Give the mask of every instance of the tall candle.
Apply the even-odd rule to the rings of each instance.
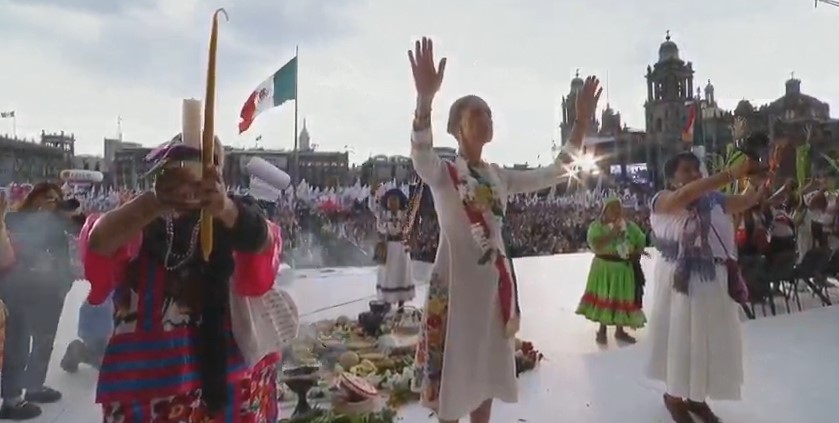
[[[192,147],[196,149],[201,149],[202,143],[201,129],[202,127],[202,101],[194,99],[184,99],[182,113],[182,138],[185,145]]]
[[[210,41],[207,74],[207,82],[205,100],[206,104],[203,129],[202,160],[205,169],[213,166],[215,141],[214,126],[214,116],[216,76],[216,62],[218,27],[218,18],[220,14],[227,15],[224,9],[217,9],[213,16]],[[208,261],[213,249],[213,221],[206,209],[202,209],[200,217],[200,244],[204,260]]]

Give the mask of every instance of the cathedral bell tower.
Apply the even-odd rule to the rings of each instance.
[[[652,169],[663,169],[663,163],[670,156],[682,150],[681,134],[686,124],[689,113],[687,103],[694,100],[693,68],[691,62],[686,62],[680,58],[679,49],[667,30],[665,41],[659,46],[659,55],[657,63],[647,67],[647,99],[645,103],[648,166]]]
[[[647,134],[657,142],[666,145],[680,143],[681,132],[687,117],[686,103],[693,100],[694,87],[693,82],[694,71],[690,62],[685,62],[680,58],[678,46],[672,41],[668,31],[666,38],[659,48],[659,60],[652,67],[648,66],[646,76],[648,97],[645,105]]]

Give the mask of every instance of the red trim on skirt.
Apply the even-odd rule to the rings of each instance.
[[[279,419],[278,392],[277,388],[278,366],[275,361],[270,359],[256,364],[250,377],[228,385],[231,392],[230,405],[214,418],[210,416],[205,404],[201,398],[201,390],[197,389],[177,395],[140,402],[115,402],[103,404],[103,423],[276,423]]]
[[[590,306],[599,309],[619,311],[630,313],[641,310],[640,309],[634,300],[618,300],[603,298],[599,297],[592,293],[585,293],[582,298],[581,304]]]

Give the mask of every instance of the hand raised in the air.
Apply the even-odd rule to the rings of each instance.
[[[602,93],[602,88],[599,84],[599,80],[594,76],[588,76],[585,81],[582,89],[577,93],[576,104],[576,109],[577,123],[587,123],[592,121],[594,117],[599,99]]]
[[[442,58],[436,65],[433,52],[433,43],[431,39],[424,37],[420,40],[415,42],[415,46],[414,51],[408,51],[409,60],[411,64],[413,76],[418,97],[430,100],[440,89],[444,74],[446,65],[446,58]]]

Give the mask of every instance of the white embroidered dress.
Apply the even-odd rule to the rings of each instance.
[[[438,248],[425,307],[424,340],[419,347],[415,381],[422,394],[423,404],[435,410],[441,420],[457,420],[466,416],[488,399],[499,399],[505,402],[516,402],[518,398],[514,356],[514,338],[505,336],[499,300],[499,272],[492,262],[482,265],[477,264],[483,253],[471,231],[471,224],[445,162],[432,149],[431,129],[412,133],[412,161],[418,174],[431,190],[440,228]],[[555,164],[541,169],[522,171],[503,169],[496,165],[489,165],[479,170],[484,178],[492,183],[505,207],[508,196],[547,188],[558,183],[562,172],[561,167]],[[502,245],[500,227],[491,227],[492,244]],[[499,226],[488,210],[484,216],[491,226]],[[435,322],[442,325],[440,332],[433,328]]]
[[[715,400],[739,400],[744,377],[742,332],[738,304],[728,295],[726,266],[717,264],[714,281],[701,281],[695,274],[690,278],[688,295],[676,292],[672,286],[676,263],[659,255],[655,261],[653,310],[649,320],[652,352],[647,374],[652,378],[666,383],[667,394],[696,401]],[[722,210],[722,195],[716,195],[718,199],[711,210],[711,222],[725,245],[722,245],[712,231],[708,238],[713,256],[724,260],[727,251],[736,254],[733,219]],[[671,214],[651,213],[651,229],[657,239],[680,241],[689,215],[686,210]]]
[[[377,218],[377,230],[380,236],[391,239],[386,242],[386,260],[384,265],[379,265],[377,271],[377,293],[378,299],[390,303],[395,303],[409,301],[415,297],[415,286],[411,270],[410,254],[407,246],[404,241],[392,239],[402,237],[406,212],[400,211],[394,213],[388,210],[381,210],[377,208],[376,212]]]

